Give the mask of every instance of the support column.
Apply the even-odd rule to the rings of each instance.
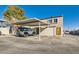
[[[39,23],[39,41],[40,39],[40,21]]]
[[[48,27],[48,35],[47,36],[49,40],[50,36],[49,30],[50,32],[49,28],[50,24],[49,26],[49,21],[47,27],[48,25],[47,29]]]

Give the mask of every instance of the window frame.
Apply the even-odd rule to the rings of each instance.
[[[58,21],[58,19],[56,17],[54,20],[54,23],[57,23]]]

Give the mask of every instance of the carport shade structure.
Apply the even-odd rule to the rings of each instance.
[[[45,23],[40,20],[32,19],[33,20],[28,20],[20,21],[13,24],[18,25],[28,26],[35,27],[39,27],[39,40],[41,39],[40,34],[40,30],[41,28],[40,27],[43,26],[48,27],[49,24],[47,23]]]

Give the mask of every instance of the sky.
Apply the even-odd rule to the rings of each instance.
[[[62,16],[63,14],[63,21],[64,19],[63,26],[64,24],[64,29],[68,29],[72,30],[73,29],[79,29],[79,6],[77,5],[19,5],[19,7],[21,7],[25,12],[25,14],[24,15],[29,18],[31,18],[35,17],[41,19],[42,18],[46,18],[52,16]],[[0,5],[0,19],[4,18],[3,17],[3,12],[6,10],[7,6],[8,5]]]

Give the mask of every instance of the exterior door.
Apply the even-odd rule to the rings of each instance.
[[[61,27],[56,27],[56,35],[61,35]]]

